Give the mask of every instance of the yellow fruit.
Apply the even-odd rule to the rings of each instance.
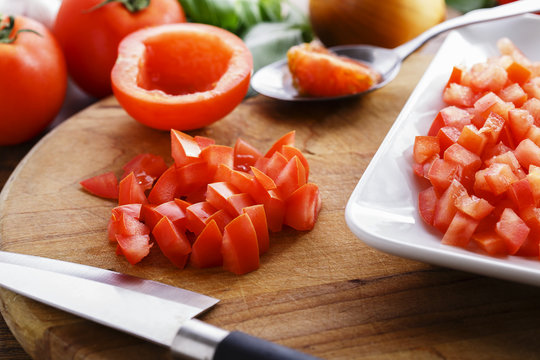
[[[393,48],[404,43],[445,19],[446,9],[445,0],[309,0],[310,19],[315,33],[326,46],[353,44],[370,44],[389,48]]]

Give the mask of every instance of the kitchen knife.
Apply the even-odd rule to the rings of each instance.
[[[173,356],[179,359],[255,359],[266,360],[289,359],[317,359],[309,355],[236,331],[230,332],[195,319],[195,317],[214,306],[219,300],[200,294],[161,283],[90,266],[33,256],[0,251],[0,286],[35,300],[76,315],[170,348]]]

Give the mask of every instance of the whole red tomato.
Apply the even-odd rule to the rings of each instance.
[[[90,95],[100,98],[112,94],[110,75],[111,70],[116,60],[118,44],[128,34],[134,31],[145,27],[169,23],[185,22],[186,18],[178,0],[149,0],[145,1],[125,0],[112,1],[108,0],[63,0],[57,16],[53,31],[60,43],[64,52],[70,76],[79,87]]]
[[[60,46],[54,37],[46,27],[37,21],[21,16],[4,18],[0,17],[0,145],[13,145],[29,140],[43,131],[59,112],[65,96],[67,85],[67,73],[65,61]]]

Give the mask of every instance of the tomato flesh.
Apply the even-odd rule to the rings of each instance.
[[[415,174],[429,181],[429,186],[418,193],[418,212],[423,221],[442,232],[442,244],[460,247],[494,256],[512,255],[530,257],[540,257],[540,154],[540,86],[537,65],[529,60],[507,39],[501,39],[497,44],[503,56],[473,65],[470,69],[454,68],[443,93],[443,99],[447,105],[435,117],[426,135],[416,136],[413,148],[413,169]]]
[[[322,204],[319,188],[315,183],[307,182],[309,167],[307,159],[298,148],[294,147],[294,132],[289,132],[273,143],[264,156],[256,149],[242,140],[237,141],[235,147],[219,145],[209,138],[191,136],[176,130],[171,130],[171,156],[174,162],[171,166],[165,164],[162,157],[150,154],[136,155],[121,168],[127,174],[121,180],[117,191],[119,206],[112,209],[107,229],[108,238],[117,244],[117,254],[124,255],[130,263],[135,264],[147,256],[154,240],[162,253],[172,264],[181,269],[188,264],[201,268],[220,266],[236,274],[244,274],[255,270],[260,266],[259,258],[270,250],[270,232],[280,232],[284,226],[303,231],[314,229]],[[104,174],[103,178],[114,177],[114,173]],[[96,181],[91,178],[81,183]]]

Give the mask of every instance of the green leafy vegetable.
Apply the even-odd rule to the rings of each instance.
[[[494,0],[446,0],[447,5],[461,12],[465,13],[476,9],[496,6],[498,1]]]

